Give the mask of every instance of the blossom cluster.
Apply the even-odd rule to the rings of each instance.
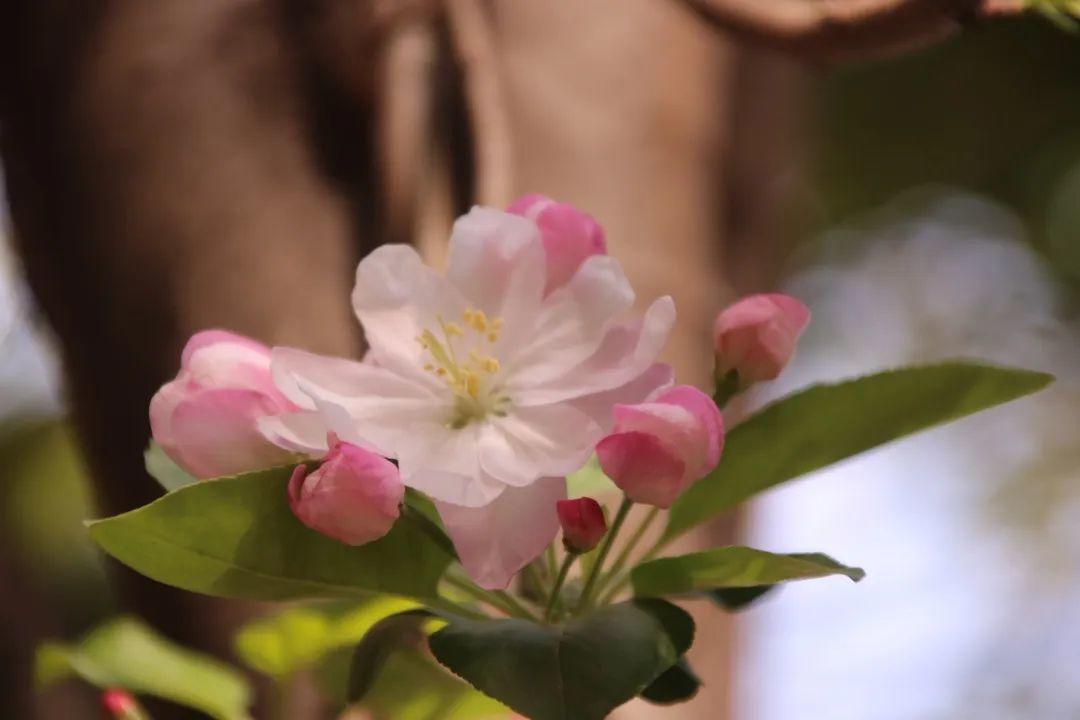
[[[658,360],[676,317],[671,297],[656,298],[639,316],[632,313],[636,297],[618,261],[607,253],[603,229],[593,218],[568,205],[530,194],[503,211],[478,206],[454,223],[445,275],[435,272],[408,246],[387,244],[360,262],[351,302],[371,348],[362,361],[323,356],[293,348],[268,346],[222,329],[199,332],[184,347],[179,375],[160,389],[149,406],[153,438],[180,467],[203,479],[289,463],[297,465],[287,488],[289,505],[300,522],[345,544],[360,545],[383,537],[398,520],[407,487],[431,497],[466,572],[481,588],[500,589],[550,545],[562,527],[567,550],[577,554],[597,546],[607,529],[603,512],[592,498],[568,500],[566,478],[595,455],[604,473],[634,502],[666,509],[689,486],[716,468],[724,446],[723,399],[675,382],[671,368]],[[718,314],[713,333],[718,386],[733,393],[776,376],[789,360],[810,315],[801,302],[780,294],[746,298]]]

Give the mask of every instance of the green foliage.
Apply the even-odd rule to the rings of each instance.
[[[197,482],[197,479],[178,466],[165,452],[159,444],[152,440],[144,452],[144,464],[147,472],[152,477],[167,491],[172,491],[193,483]]]
[[[639,597],[656,597],[693,593],[720,588],[742,588],[767,586],[782,582],[841,574],[857,582],[865,576],[863,569],[844,566],[824,554],[776,554],[741,546],[730,546],[679,556],[658,559],[641,564],[632,570],[631,577],[635,595]]]
[[[865,376],[837,384],[816,385],[775,402],[732,430],[728,436],[720,466],[684,493],[671,508],[664,539],[670,540],[759,492],[896,439],[1035,392],[1053,381],[1048,374],[960,361],[906,368]]]
[[[762,585],[753,587],[721,588],[706,591],[705,595],[720,607],[730,612],[738,612],[745,609],[754,604],[763,597],[773,591],[778,586],[772,585]]]
[[[1027,0],[1027,6],[1031,9],[1041,13],[1064,30],[1074,32],[1080,29],[1080,0]]]
[[[417,649],[403,649],[394,653],[380,669],[374,685],[361,705],[376,717],[397,720],[475,720],[485,718],[504,720],[509,713],[506,707],[453,676],[433,662],[427,654]]]
[[[685,702],[693,698],[698,691],[702,683],[684,656],[649,685],[641,694],[642,698],[654,704],[669,705]]]
[[[253,621],[241,629],[234,640],[236,652],[242,661],[253,669],[280,680],[300,670],[311,667],[336,650],[356,645],[383,619],[419,607],[418,602],[393,596],[378,596],[357,604],[324,603],[289,608],[271,617]]]
[[[89,524],[91,537],[110,555],[148,577],[179,588],[216,596],[265,600],[362,597],[375,592],[419,598],[435,598],[438,581],[451,558],[411,523],[399,521],[387,536],[361,547],[349,547],[307,528],[294,517],[286,500],[287,467],[195,483],[170,493],[141,509]]]
[[[447,626],[430,637],[430,649],[443,665],[485,693],[534,720],[601,720],[617,707],[640,693],[679,659],[692,643],[693,621],[683,610],[662,600],[638,601],[611,605],[557,627],[514,619],[475,620],[450,617]]]
[[[199,710],[219,720],[246,720],[253,693],[243,676],[236,670],[212,658],[176,646],[139,621],[131,618],[119,618],[95,629],[76,645],[45,643],[37,651],[35,673],[40,688],[75,675],[100,688],[119,687],[135,693],[150,695]]]
[[[366,634],[354,650],[351,663],[347,691],[347,698],[350,703],[359,703],[371,689],[380,669],[396,649],[404,645],[415,645],[426,636],[422,628],[431,618],[431,612],[421,609],[415,609],[396,614],[382,619]]]

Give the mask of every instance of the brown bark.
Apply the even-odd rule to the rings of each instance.
[[[371,206],[370,152],[363,62],[337,77],[327,72],[322,58],[306,50],[322,28],[317,13],[295,23],[293,8],[269,3],[205,0],[11,3],[2,12],[4,62],[0,77],[1,142],[15,237],[25,261],[28,278],[59,339],[74,416],[93,477],[100,513],[113,514],[144,504],[160,493],[142,467],[142,452],[149,434],[146,407],[151,394],[176,371],[180,347],[193,330],[225,326],[272,343],[289,343],[327,352],[354,354],[360,335],[347,302],[359,247],[358,222]],[[231,626],[246,608],[173,590],[115,566],[124,605],[182,642],[225,654],[230,650]]]

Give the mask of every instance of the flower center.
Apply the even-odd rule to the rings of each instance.
[[[448,425],[453,428],[461,428],[492,413],[500,416],[505,415],[509,401],[498,381],[500,366],[498,359],[491,354],[491,345],[498,341],[503,322],[501,317],[490,318],[481,310],[469,308],[464,311],[460,322],[445,322],[442,317],[438,317],[438,332],[426,328],[417,338],[429,357],[423,368],[444,382],[454,395],[454,409]]]

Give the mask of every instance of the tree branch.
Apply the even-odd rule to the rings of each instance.
[[[767,45],[812,61],[833,62],[868,59],[909,51],[932,43],[957,31],[965,26],[993,18],[1018,15],[1025,9],[1024,0],[681,0],[685,6],[710,25],[745,39]]]

